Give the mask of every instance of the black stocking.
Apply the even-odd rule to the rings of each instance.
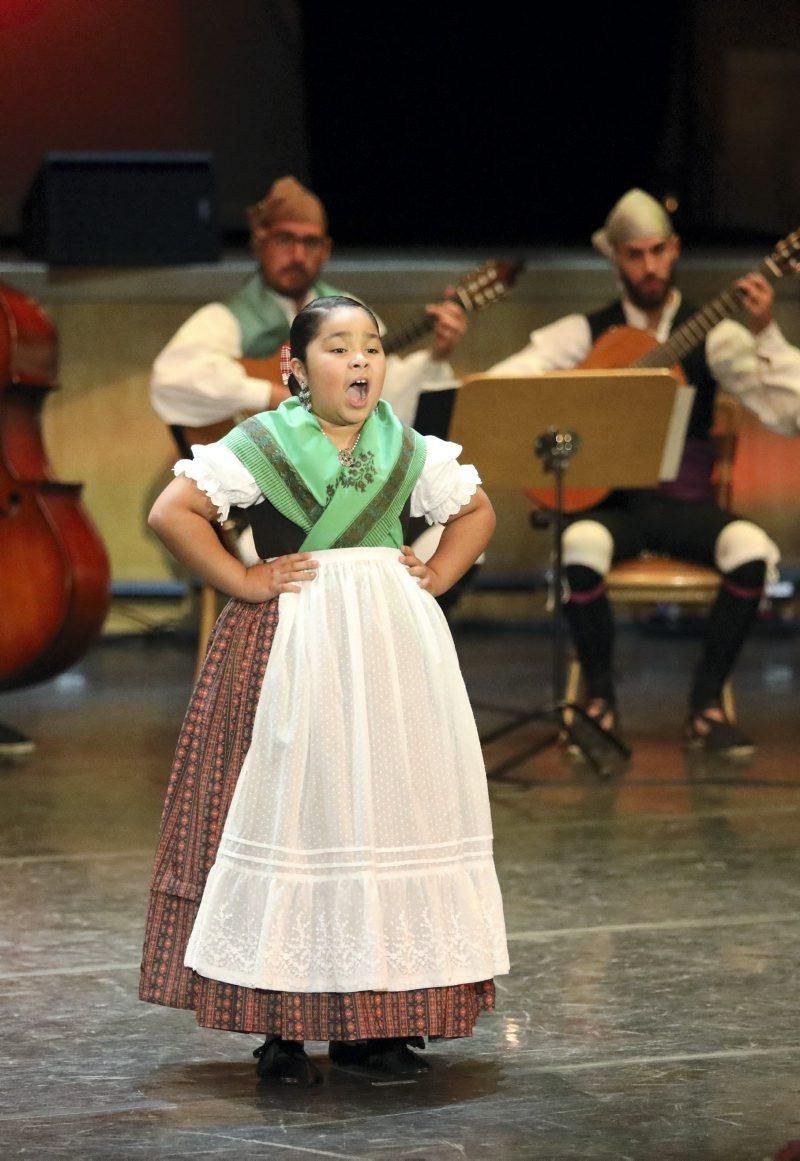
[[[733,668],[748,632],[756,616],[762,595],[767,566],[763,560],[754,560],[739,566],[723,576],[723,582],[708,618],[705,648],[696,672],[690,699],[690,708],[696,712],[720,703],[723,686]]]
[[[601,574],[583,565],[568,565],[565,570],[570,592],[564,611],[582,668],[589,698],[603,698],[614,704],[615,696],[612,673],[614,630],[613,615]]]

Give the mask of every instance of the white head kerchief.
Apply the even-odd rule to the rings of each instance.
[[[603,227],[592,234],[591,243],[606,257],[613,260],[615,247],[622,243],[636,239],[656,236],[661,237],[670,237],[674,232],[670,218],[663,206],[651,196],[635,187],[622,196],[610,212]]]

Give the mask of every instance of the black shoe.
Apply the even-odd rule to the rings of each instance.
[[[620,732],[618,711],[615,702],[608,698],[596,697],[589,700],[584,709],[586,717],[608,736],[616,747],[623,752],[629,752],[629,748],[625,742]],[[591,726],[585,727],[582,732],[580,716],[575,714],[571,728],[567,733],[567,750],[571,757],[585,757],[584,748],[592,749],[592,744],[597,744],[596,731]]]
[[[265,1080],[271,1080],[281,1084],[313,1087],[321,1083],[322,1078],[318,1069],[305,1053],[302,1041],[289,1041],[273,1036],[267,1038],[264,1044],[252,1052],[258,1061],[256,1068],[258,1076]]]
[[[723,714],[721,718],[709,713],[709,710],[716,710],[720,707],[707,707],[703,710],[692,711],[684,729],[684,742],[687,747],[693,749],[702,749],[706,754],[741,758],[751,756],[755,749],[754,743],[738,727]]]
[[[618,733],[619,727],[618,711],[615,702],[608,698],[597,697],[590,699],[585,708],[587,716],[605,731],[614,734]]]
[[[360,1071],[407,1079],[430,1070],[431,1065],[412,1051],[409,1045],[424,1049],[425,1045],[422,1037],[388,1038],[352,1042],[330,1041],[329,1054],[333,1066],[348,1071]]]
[[[34,742],[18,731],[0,722],[0,758],[16,758],[25,756],[33,752],[35,748]]]

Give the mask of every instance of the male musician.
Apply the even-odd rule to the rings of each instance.
[[[248,209],[252,246],[261,268],[225,303],[206,304],[186,321],[156,359],[151,380],[151,399],[156,412],[167,424],[193,427],[209,425],[241,414],[275,408],[289,393],[272,368],[272,357],[287,338],[294,315],[312,298],[344,293],[323,281],[320,274],[332,251],[325,210],[320,200],[291,176],[277,179],[262,200]],[[455,386],[448,356],[467,330],[465,313],[451,301],[427,306],[436,323],[430,349],[414,352],[406,357],[389,356],[384,394],[403,422],[412,422],[420,392]]]
[[[613,670],[613,618],[603,579],[613,562],[637,556],[641,550],[663,551],[719,569],[723,583],[708,619],[705,646],[692,686],[684,741],[712,752],[740,755],[752,751],[752,743],[722,711],[721,691],[756,615],[768,572],[777,566],[779,550],[762,529],[719,508],[711,492],[712,449],[709,434],[717,385],[736,396],[772,430],[796,435],[800,419],[800,351],[786,341],[772,317],[773,290],[761,275],[751,274],[738,281],[746,326],[728,319],[718,324],[683,364],[688,380],[697,391],[678,479],[655,490],[615,491],[599,506],[570,524],[564,534],[564,559],[569,592],[565,611],[587,686],[587,711],[606,728],[616,728],[617,717]],[[660,343],[693,312],[672,283],[681,246],[664,207],[643,191],[635,189],[625,194],[610,212],[604,227],[593,235],[593,245],[612,261],[622,294],[613,304],[588,316],[572,314],[532,333],[528,347],[491,368],[492,375],[529,374],[576,367],[585,359],[597,338],[612,325],[626,325],[650,332]]]

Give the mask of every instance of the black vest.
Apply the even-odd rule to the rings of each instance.
[[[237,524],[250,524],[256,549],[261,559],[285,555],[299,551],[306,534],[302,528],[295,524],[276,509],[266,498],[262,503],[243,509],[232,509],[231,514]],[[405,543],[408,544],[428,526],[424,518],[412,519],[410,515],[410,496],[399,514]]]
[[[708,440],[714,417],[714,404],[717,386],[706,361],[705,343],[701,343],[680,362],[688,383],[697,390],[687,432],[687,438]],[[612,326],[628,326],[620,300],[586,316],[589,323],[593,343]],[[682,301],[673,321],[673,328],[679,326],[695,313],[696,308]]]

